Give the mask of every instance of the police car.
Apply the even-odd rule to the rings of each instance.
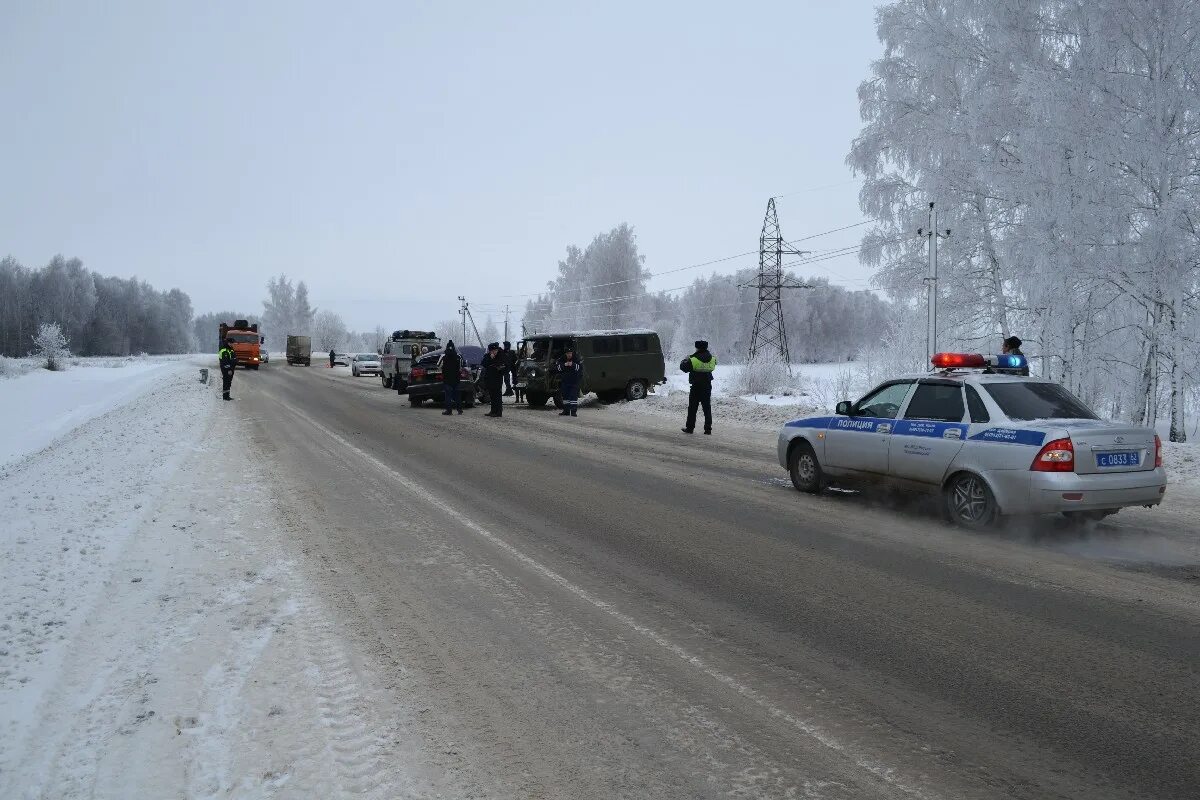
[[[943,495],[947,516],[968,528],[985,528],[1001,515],[1061,513],[1077,521],[1098,520],[1128,506],[1157,506],[1167,490],[1161,441],[1152,429],[1103,421],[1059,383],[1020,375],[1027,366],[1023,356],[939,353],[932,358],[933,372],[886,381],[856,402],[838,402],[835,415],[802,418],[784,424],[778,436],[778,458],[799,491],[817,493],[828,485],[882,484]]]

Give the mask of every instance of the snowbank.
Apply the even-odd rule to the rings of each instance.
[[[70,429],[63,417],[86,421],[49,445],[0,468],[0,503],[6,514],[0,530],[0,797],[15,800],[51,798],[349,797],[433,796],[432,790],[410,790],[409,764],[431,762],[396,725],[417,712],[391,701],[347,639],[291,549],[291,531],[304,520],[280,517],[259,463],[245,457],[253,429],[233,404],[219,402],[219,385],[201,385],[187,360],[174,364],[25,376],[0,386],[12,408],[56,431]],[[64,403],[58,395],[77,383],[76,396],[91,402]]]
[[[140,394],[161,377],[194,366],[189,357],[142,359],[74,359],[70,368],[63,372],[51,372],[33,365],[13,378],[0,381],[0,415],[5,433],[0,440],[0,468],[39,450],[78,426],[119,406]],[[10,360],[23,365],[31,359]]]

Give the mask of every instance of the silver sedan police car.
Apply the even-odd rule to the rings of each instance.
[[[834,416],[812,416],[785,423],[778,436],[778,457],[798,490],[816,493],[827,485],[877,483],[943,495],[947,516],[970,529],[987,527],[1000,515],[1060,513],[1079,521],[1100,519],[1128,506],[1157,506],[1163,499],[1167,484],[1159,437],[1149,428],[1103,421],[1061,385],[1043,379],[1020,376],[1021,357],[939,353],[933,360],[935,372],[886,381],[856,402],[839,402]]]

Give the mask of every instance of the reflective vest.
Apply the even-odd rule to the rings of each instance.
[[[712,356],[710,361],[706,362],[701,361],[694,355],[689,358],[693,372],[712,373],[715,369],[717,362],[716,356]]]

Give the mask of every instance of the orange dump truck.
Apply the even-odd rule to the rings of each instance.
[[[232,340],[232,346],[239,366],[257,370],[261,362],[261,346],[265,341],[265,337],[260,336],[258,323],[252,324],[243,319],[234,321],[232,325],[223,322],[219,324],[219,343],[223,344],[227,339]]]

